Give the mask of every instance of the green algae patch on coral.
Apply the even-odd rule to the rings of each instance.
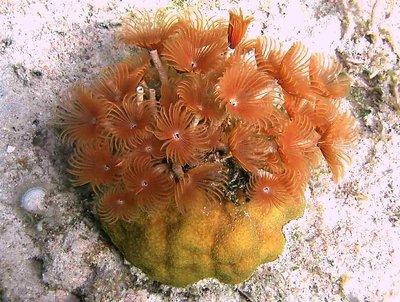
[[[112,225],[103,221],[103,226],[113,242],[119,249],[127,260],[142,270],[152,278],[163,283],[179,287],[183,287],[205,278],[216,278],[225,283],[239,283],[247,279],[261,264],[275,260],[283,252],[285,241],[282,231],[283,226],[291,220],[302,216],[304,209],[304,202],[289,204],[282,209],[273,208],[269,209],[257,206],[250,202],[242,205],[236,205],[228,202],[223,204],[213,205],[204,209],[195,208],[183,216],[174,206],[167,206],[152,215],[143,214],[130,223],[120,220]]]

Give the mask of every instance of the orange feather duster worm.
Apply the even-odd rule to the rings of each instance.
[[[342,178],[346,167],[350,162],[349,151],[357,139],[356,123],[349,113],[340,111],[341,98],[346,97],[350,89],[351,79],[335,59],[321,54],[313,54],[300,42],[296,42],[286,52],[281,44],[271,37],[263,37],[247,41],[245,33],[253,17],[244,17],[240,9],[229,13],[229,23],[220,20],[203,18],[200,14],[176,16],[158,10],[153,16],[146,12],[126,20],[118,36],[124,43],[141,48],[141,51],[105,69],[91,85],[77,84],[64,96],[58,110],[59,124],[62,128],[61,139],[75,149],[69,160],[74,185],[90,184],[97,191],[102,191],[97,203],[98,215],[109,224],[120,220],[130,222],[144,210],[150,214],[162,207],[174,206],[183,214],[195,209],[202,209],[211,204],[215,206],[231,201],[239,206],[246,201],[268,209],[281,209],[289,204],[302,202],[312,170],[325,158],[336,182]]]
[[[256,172],[264,167],[266,163],[268,152],[268,143],[265,137],[261,136],[249,126],[243,125],[239,125],[234,128],[230,134],[228,141],[229,149],[231,151],[232,155],[240,164],[245,170],[252,172]]]
[[[127,222],[131,222],[135,216],[138,212],[138,205],[133,193],[121,188],[113,187],[101,196],[97,206],[97,211],[100,217],[105,221],[109,223],[114,223],[120,219]]]
[[[332,58],[330,58],[323,54],[318,53],[312,55],[310,59],[310,63],[309,68],[311,89],[313,90],[314,94],[321,98],[336,99],[345,97],[349,94],[351,80],[349,76],[344,72],[342,71],[342,67],[337,61]]]
[[[74,143],[83,144],[94,142],[101,136],[104,131],[104,124],[107,111],[105,102],[98,98],[94,93],[92,89],[81,84],[78,84],[70,89],[63,97],[57,112],[59,119],[59,124],[63,129],[61,133],[61,137],[64,142],[70,145]]]
[[[201,158],[201,152],[206,150],[207,144],[206,129],[203,124],[194,124],[194,116],[185,109],[181,103],[176,103],[169,107],[168,111],[163,107],[156,118],[156,127],[153,134],[160,140],[164,142],[162,148],[165,148],[167,159],[182,165],[187,164],[195,164],[199,162]]]
[[[301,97],[306,98],[311,97],[311,86],[309,72],[309,68],[310,54],[307,48],[300,42],[293,43],[293,45],[283,57],[281,62],[280,67],[278,74],[278,82],[285,91],[290,94]]]
[[[123,180],[127,190],[134,193],[138,204],[141,208],[152,211],[155,210],[164,203],[169,201],[172,197],[173,193],[173,180],[164,170],[161,166],[158,166],[149,161],[141,159],[143,160],[139,160],[133,161],[127,172],[123,175]]]
[[[221,120],[224,114],[223,110],[221,110],[219,102],[215,99],[214,90],[214,85],[208,78],[203,75],[197,74],[189,74],[186,78],[179,82],[177,89],[177,94],[189,111],[196,115],[201,119],[216,121]]]
[[[212,164],[204,164],[192,169],[184,175],[182,179],[177,184],[175,190],[175,199],[178,209],[183,213],[187,212],[195,203],[219,203],[225,194],[226,183],[227,179],[226,175],[223,170],[223,166],[220,164],[214,163]]]
[[[257,38],[254,50],[255,50],[255,57],[258,69],[266,73],[271,75],[275,78],[278,78],[281,64],[284,54],[283,48],[281,43],[274,39],[270,37],[260,37]]]
[[[126,149],[139,139],[147,135],[146,127],[154,121],[155,107],[156,106],[153,101],[142,102],[138,102],[135,96],[127,94],[120,106],[113,105],[109,111],[107,116],[106,129],[109,131],[111,138],[118,149]]]
[[[318,163],[320,152],[317,146],[320,136],[315,130],[315,127],[307,117],[303,116],[299,116],[288,122],[285,126],[277,141],[279,153],[280,153],[282,160],[288,168],[301,171],[306,174],[309,172],[309,165],[317,166]]]
[[[348,151],[352,148],[358,136],[356,130],[355,119],[346,113],[337,116],[329,125],[322,135],[318,145],[322,152],[333,174],[334,181],[338,182],[340,178],[344,176],[345,167],[349,165],[351,161]]]
[[[113,152],[110,146],[106,143],[99,142],[88,145],[77,146],[69,161],[71,167],[68,171],[76,177],[72,181],[74,185],[78,185],[91,184],[95,190],[102,185],[110,185],[116,182],[120,175],[120,167],[119,169],[120,158],[115,154]]]
[[[220,64],[223,59],[223,55],[227,47],[226,30],[225,25],[218,20],[205,20],[199,15],[195,15],[193,20],[190,16],[182,17],[178,25],[178,32],[169,39],[166,43],[162,55],[168,63],[179,71],[188,72],[192,71],[199,72],[207,72],[212,70],[214,66]]]
[[[229,115],[247,122],[258,124],[265,124],[268,118],[270,113],[273,109],[272,104],[279,96],[276,91],[277,87],[273,78],[257,69],[255,65],[245,61],[238,64],[234,64],[226,70],[220,81],[218,90],[219,96]]]
[[[115,103],[120,104],[124,98],[127,94],[131,94],[136,92],[136,88],[144,75],[147,67],[146,64],[137,68],[130,70],[130,66],[126,63],[120,63],[112,67],[108,68],[101,73],[100,79],[95,82],[94,89],[98,95],[102,97],[106,101],[111,103]]]
[[[286,203],[290,203],[294,202],[293,198],[289,192],[286,186],[287,186],[282,174],[271,174],[267,172],[261,172],[252,176],[249,183],[249,194],[252,201],[260,206],[265,205],[269,210],[273,207],[280,208]]]
[[[236,10],[229,11],[229,18],[228,37],[229,47],[234,50],[236,46],[241,42],[247,31],[247,29],[249,25],[253,19],[253,17],[244,17],[240,8],[239,11],[234,11]]]
[[[129,146],[130,151],[129,155],[134,159],[145,158],[148,160],[158,160],[162,159],[166,157],[166,152],[162,148],[163,142],[158,139],[155,135],[150,133],[146,133],[143,138],[138,138],[134,141],[132,145]]]
[[[160,53],[162,51],[164,42],[178,29],[174,16],[169,15],[159,9],[153,17],[146,11],[138,11],[138,16],[129,19],[124,22],[124,27],[118,36],[121,41],[129,45],[133,45],[150,50],[156,50]]]

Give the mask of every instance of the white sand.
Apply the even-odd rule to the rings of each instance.
[[[345,1],[253,1],[216,1],[193,5],[191,1],[157,1],[153,2],[128,0],[92,1],[0,0],[0,273],[0,297],[6,301],[162,301],[293,301],[399,301],[400,267],[400,126],[397,76],[399,78],[400,20],[399,3],[381,1],[350,4]],[[173,9],[180,9],[174,2],[194,6],[221,16],[238,2],[246,12],[254,13],[255,20],[250,33],[257,36],[261,30],[283,41],[286,46],[299,38],[313,50],[340,54],[354,80],[352,96],[342,103],[359,117],[361,139],[353,154],[353,164],[345,180],[338,185],[334,185],[325,165],[317,171],[309,186],[307,208],[304,217],[289,224],[285,229],[287,245],[283,255],[278,260],[260,267],[249,280],[236,286],[224,285],[215,280],[204,280],[186,289],[177,289],[154,283],[136,268],[130,268],[106,238],[90,212],[90,205],[69,188],[65,172],[65,150],[60,148],[52,131],[51,121],[60,93],[78,80],[88,80],[106,65],[115,61],[126,53],[123,46],[116,44],[113,38],[116,25],[135,3],[142,7],[168,5]],[[33,215],[21,208],[19,199],[28,188],[42,186],[48,194],[40,202],[41,215]]]

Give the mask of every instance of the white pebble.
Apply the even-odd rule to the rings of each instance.
[[[11,153],[15,151],[14,150],[17,148],[14,146],[8,145],[7,147],[7,151],[6,149],[7,153]]]
[[[36,214],[43,214],[44,210],[45,210],[44,203],[45,199],[46,191],[44,188],[40,187],[34,187],[29,189],[23,194],[23,195],[21,199],[21,206],[27,211]]]

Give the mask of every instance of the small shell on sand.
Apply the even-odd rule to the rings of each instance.
[[[33,187],[29,189],[22,195],[21,202],[21,206],[27,211],[34,214],[42,214],[45,209],[44,203],[45,199],[46,191],[43,187]]]

